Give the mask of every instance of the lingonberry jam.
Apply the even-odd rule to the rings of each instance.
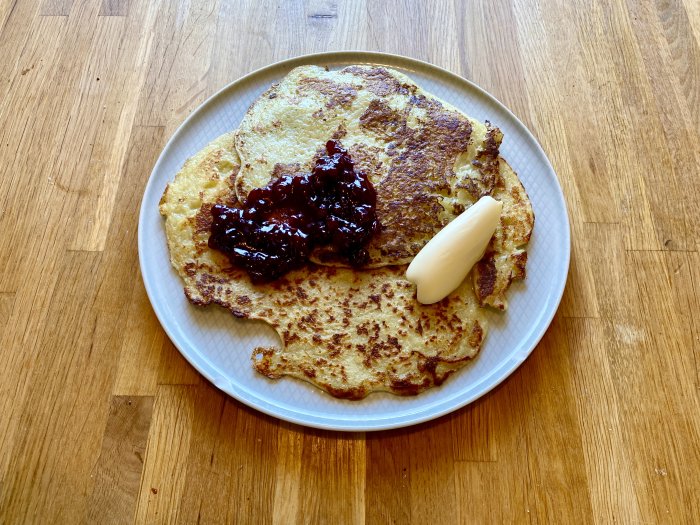
[[[310,174],[285,175],[264,187],[252,190],[241,208],[231,208],[218,204],[212,207],[212,222],[209,246],[226,254],[233,265],[244,268],[255,282],[274,280],[287,272],[304,264],[315,246],[332,245],[337,254],[354,266],[361,266],[367,262],[368,254],[365,247],[370,238],[380,228],[376,215],[376,193],[365,173],[355,171],[353,162],[345,149],[337,141],[331,140],[326,143],[327,154],[319,158]]]

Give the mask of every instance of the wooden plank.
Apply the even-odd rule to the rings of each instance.
[[[178,520],[185,522],[223,523],[225,519],[227,491],[233,472],[221,467],[218,462],[220,433],[225,406],[225,396],[210,386],[200,388],[190,387],[166,387],[169,389],[182,388],[191,388],[194,406],[191,425],[192,437],[186,458],[182,459],[183,466],[187,469],[184,482],[187,489],[182,492],[180,499],[173,503]],[[217,501],[221,505],[211,505],[209,501]],[[156,496],[149,493],[149,497]]]
[[[304,430],[302,457],[301,462],[303,466],[300,482],[300,500],[297,513],[294,518],[297,523],[348,523],[361,524],[365,523],[366,446],[363,434],[338,433],[310,430]],[[335,503],[329,505],[330,500]]]
[[[155,395],[158,379],[161,372],[160,366],[162,349],[166,344],[167,337],[152,309],[144,287],[139,286],[134,288],[129,307],[129,316],[123,338],[116,381],[112,391],[116,395],[147,396]]]
[[[687,14],[688,21],[692,28],[695,40],[697,45],[700,45],[700,4],[691,0],[683,0],[683,7]]]
[[[410,458],[407,452],[410,448],[409,441],[409,431],[402,429],[377,433],[368,433],[366,437],[366,523],[413,523],[412,506],[408,503],[411,499],[411,469]]]
[[[605,334],[606,322],[596,319],[573,319],[565,321],[565,325],[570,347],[578,350],[569,354],[573,374],[579,426],[581,430],[584,447],[585,464],[594,519],[596,523],[628,522],[643,522],[639,507],[637,494],[629,466],[629,455],[635,453],[626,446],[618,405],[618,400],[607,354],[612,351]]]
[[[686,103],[682,105],[684,119],[695,125],[694,130],[700,125],[700,110],[698,106],[700,99],[700,46],[693,38],[691,22],[681,0],[666,2],[652,2],[645,14],[655,17],[658,22],[651,25],[660,30],[660,38],[656,40],[662,44],[657,52],[661,58],[670,59],[668,63],[674,81],[671,84],[681,100]],[[652,51],[644,46],[643,51],[648,53]]]
[[[611,110],[611,115],[616,115],[615,127],[625,131],[613,140],[618,151],[620,140],[627,140],[629,145],[622,150],[629,151],[629,165],[617,165],[619,169],[612,171],[622,182],[618,185],[627,212],[624,222],[626,230],[634,231],[635,225],[641,217],[635,217],[635,211],[645,200],[654,223],[657,246],[646,243],[639,243],[631,236],[626,237],[626,248],[631,249],[669,249],[673,242],[673,249],[687,249],[694,245],[694,237],[687,220],[685,198],[688,188],[693,188],[692,181],[684,181],[685,173],[669,167],[675,167],[674,137],[668,140],[669,134],[659,133],[665,119],[671,116],[663,106],[669,103],[672,92],[661,94],[658,90],[660,79],[656,79],[656,66],[647,63],[645,46],[650,39],[648,34],[643,45],[635,35],[639,16],[635,9],[626,9],[622,3],[611,4],[602,2],[604,11],[601,19],[606,31],[620,35],[621,44],[617,53],[611,45],[611,59],[616,71],[619,95],[615,99],[615,105]],[[639,181],[630,180],[629,174],[635,174]],[[647,25],[647,31],[652,30],[652,25]]]
[[[264,30],[241,31],[237,29],[237,20],[263,20],[268,16],[270,11],[269,7],[262,2],[245,2],[238,4],[222,1],[219,5],[216,22],[215,38],[216,42],[227,42],[227,46],[213,46],[211,60],[212,67],[207,77],[208,91],[212,93],[240,77],[281,58],[273,56],[274,44],[270,34]],[[231,49],[255,49],[255,53],[232,53]],[[289,30],[285,28],[277,34],[275,38],[287,38]],[[297,6],[293,5],[285,10],[285,17],[290,17],[290,11]]]
[[[95,416],[99,426],[99,413],[75,411],[76,405],[94,405],[98,400],[81,396],[90,378],[77,378],[78,367],[70,365],[77,359],[83,367],[91,357],[91,337],[95,319],[80,306],[91,300],[96,284],[97,275],[88,273],[100,257],[98,253],[91,257],[76,254],[63,260],[58,272],[58,284],[55,293],[62,301],[52,301],[36,343],[37,351],[25,356],[26,372],[9,385],[19,390],[14,406],[3,408],[3,419],[8,416],[2,427],[6,430],[1,434],[7,439],[14,438],[7,446],[9,477],[3,476],[3,490],[0,494],[0,506],[19,521],[25,521],[41,509],[46,515],[58,516],[69,511],[79,514],[82,509],[76,495],[87,484],[85,478],[68,493],[66,485],[53,483],[54,477],[66,477],[72,468],[88,468],[91,452],[99,447],[99,436],[89,424]]]
[[[487,399],[482,399],[461,410],[451,418],[453,451],[454,461],[492,462],[497,460],[496,444],[493,437],[494,430],[494,413],[493,408]]]
[[[94,89],[99,89],[99,100],[97,104],[98,125],[87,160],[87,185],[89,196],[79,200],[76,214],[80,223],[74,230],[70,244],[73,249],[98,250],[104,249],[111,218],[126,160],[128,149],[130,132],[135,121],[140,93],[144,88],[148,64],[153,47],[153,30],[157,22],[158,3],[147,2],[135,7],[131,17],[125,19],[108,17],[102,22],[98,21],[98,31],[104,31],[113,25],[121,28],[121,38],[115,41],[116,49],[106,50],[101,38],[95,38],[93,47],[89,50],[91,67],[86,75],[88,87],[91,83]],[[78,113],[88,111],[83,104],[78,109]]]
[[[116,142],[123,145],[125,151],[129,143],[128,134],[122,129],[122,136],[115,136],[114,113],[121,110],[109,101],[118,76],[125,69],[112,66],[112,61],[119,56],[120,40],[125,37],[125,19],[116,17],[99,17],[92,27],[93,31],[84,36],[85,42],[79,43],[87,47],[85,64],[74,64],[74,69],[65,88],[71,96],[61,142],[74,145],[71,149],[61,148],[56,156],[57,172],[51,180],[56,193],[63,192],[74,208],[69,235],[68,248],[75,250],[99,250],[104,247],[75,241],[88,233],[93,227],[95,206],[102,200],[100,187],[101,177],[95,176],[104,169],[106,150]],[[108,174],[113,178],[115,188],[119,186],[121,170]],[[99,225],[104,231],[105,237],[112,214],[106,222]]]
[[[17,7],[18,2],[14,1],[12,2],[3,2],[0,6],[0,36],[8,24],[8,20]]]
[[[210,29],[215,22],[218,4],[217,0],[208,0],[203,2],[183,4],[165,2],[157,4],[153,13],[157,22],[152,26],[153,38],[152,59],[148,60],[143,87],[140,91],[141,95],[136,113],[135,122],[140,125],[165,126],[167,136],[171,135],[189,113],[194,109],[210,94],[207,90],[207,75],[210,68],[210,58],[214,41],[214,32]]]
[[[696,385],[695,343],[692,329],[680,313],[688,304],[688,292],[681,289],[689,280],[690,264],[678,265],[678,255],[661,252],[634,251],[626,254],[625,265],[631,269],[625,282],[632,298],[628,306],[628,318],[636,321],[634,330],[629,329],[629,321],[614,319],[606,326],[606,337],[612,344],[609,356],[611,373],[615,383],[623,432],[630,457],[630,468],[637,487],[641,514],[657,521],[666,520],[677,522],[693,521],[700,513],[691,480],[700,463],[700,422],[695,416],[700,408]]]
[[[100,265],[102,253],[73,252],[62,261],[53,298],[46,317],[45,328],[40,334],[37,353],[30,369],[31,373],[25,380],[26,398],[19,417],[9,469],[15,474],[7,480],[7,490],[3,494],[3,501],[21,521],[39,511],[60,521],[77,521],[85,510],[90,479],[89,474],[99,453],[107,413],[100,409],[111,384],[111,374],[103,371],[111,370],[116,362],[114,351],[117,347],[119,328],[124,318],[119,308],[112,311],[84,307],[99,302],[101,285],[110,283],[101,272],[92,272],[93,268]],[[65,483],[79,472],[73,483]],[[118,292],[112,299],[120,300]]]
[[[138,523],[153,522],[172,522],[176,520],[181,509],[179,505],[184,493],[187,473],[187,463],[193,431],[193,421],[195,412],[196,388],[189,386],[164,386],[159,387],[155,398],[150,432],[144,460],[143,472],[134,521]]]
[[[592,223],[583,225],[579,230],[579,239],[580,250],[585,251],[590,264],[591,272],[588,282],[595,289],[600,317],[615,317],[622,319],[627,318],[628,305],[631,300],[625,281],[625,268],[616,262],[625,258],[624,241],[624,228],[619,224],[599,224]]]
[[[696,388],[700,391],[700,319],[693,313],[700,310],[700,252],[684,254],[677,254],[681,261],[672,260],[671,267],[674,277],[675,287],[679,294],[679,313],[682,326],[687,331],[690,325],[694,352],[694,358],[696,373]],[[684,269],[683,275],[680,273]]]
[[[86,521],[92,523],[131,523],[131,519],[135,512],[152,412],[153,398],[149,396],[114,396],[111,401],[110,409],[99,458],[91,474],[93,485],[87,508]]]
[[[537,522],[536,494],[547,489],[546,484],[534,485],[528,468],[529,456],[537,453],[529,450],[526,422],[536,416],[524,390],[525,384],[529,377],[527,364],[494,391],[481,400],[481,408],[489,422],[488,447],[491,461],[471,460],[475,455],[463,456],[468,460],[461,460],[456,457],[454,466],[455,480],[457,523],[520,523]],[[458,413],[453,418],[460,418]]]
[[[272,515],[278,441],[277,432],[278,425],[274,419],[257,413],[243,406],[206,383],[196,387],[197,398],[192,428],[192,439],[187,461],[186,490],[179,505],[178,518],[185,522],[220,523],[272,522]]]
[[[537,523],[532,520],[530,509],[525,501],[521,499],[525,490],[529,487],[520,479],[507,478],[504,474],[504,469],[500,464],[487,462],[457,462],[455,466],[456,488],[460,500],[458,508],[459,516],[456,522],[464,525],[475,524],[502,523]]]
[[[281,421],[278,431],[277,463],[275,477],[274,501],[272,511],[272,524],[277,525],[283,525],[289,522],[290,517],[299,515],[300,487],[299,482],[301,478],[302,465],[303,433],[299,427]]]
[[[57,21],[54,17],[39,17],[34,20],[31,36],[22,50],[21,60],[14,64],[15,75],[10,83],[7,97],[0,111],[0,121],[10,119],[13,124],[1,127],[6,134],[2,138],[5,147],[17,157],[17,163],[7,163],[7,172],[0,178],[4,194],[14,203],[7,214],[2,213],[2,226],[12,223],[11,234],[1,238],[4,247],[0,261],[5,270],[0,275],[0,289],[7,289],[8,283],[24,282],[39,273],[35,263],[52,259],[41,252],[56,249],[62,250],[66,237],[71,231],[71,215],[65,210],[73,210],[76,202],[85,189],[69,177],[57,175],[69,159],[79,165],[89,142],[74,141],[69,147],[64,147],[67,130],[71,127],[71,110],[76,99],[73,90],[83,64],[79,62],[79,53],[66,53],[67,49],[85,49],[94,34],[94,26],[84,23],[95,14],[88,5],[77,6],[71,16]],[[43,231],[51,242],[40,244],[38,235],[31,235],[34,230]],[[40,158],[53,159],[49,165],[35,161]]]
[[[403,452],[409,464],[411,520],[417,523],[423,523],[429,520],[445,523],[453,523],[457,521],[459,501],[456,490],[453,455],[453,448],[451,442],[451,418],[443,418],[419,426],[408,435],[409,447]]]
[[[40,313],[37,327],[25,332],[35,321],[31,318],[13,323],[13,330],[5,335],[12,360],[7,360],[2,385],[14,391],[14,397],[3,396],[2,425],[3,465],[12,474],[2,479],[8,489],[2,491],[0,504],[20,521],[41,511],[46,518],[73,522],[83,518],[90,485],[89,475],[99,455],[109,408],[104,402],[113,383],[123,329],[127,319],[125,307],[136,283],[136,231],[125,227],[134,217],[129,211],[140,199],[142,187],[134,181],[140,177],[140,163],[149,163],[154,152],[153,143],[161,138],[162,130],[155,128],[136,130],[133,136],[129,166],[133,168],[124,179],[110,233],[110,249],[102,253],[71,251],[38,261],[51,281],[27,281],[28,291],[19,296],[21,302],[30,301],[38,294],[46,299],[46,305],[34,305]],[[15,315],[19,315],[32,305],[20,306]],[[129,246],[129,259],[122,255]]]
[[[583,222],[624,222],[627,247],[657,249],[661,247],[654,224],[654,214],[648,198],[647,175],[655,176],[656,171],[648,167],[659,163],[657,149],[648,147],[650,142],[658,142],[658,137],[646,135],[655,128],[651,121],[655,114],[644,111],[651,97],[647,78],[639,74],[640,56],[632,34],[624,20],[613,17],[614,28],[605,27],[605,17],[597,5],[581,10],[567,4],[565,12],[551,5],[531,6],[518,2],[516,8],[520,40],[535,44],[522,48],[525,76],[531,97],[547,96],[540,101],[533,98],[533,110],[537,116],[536,128],[545,130],[538,135],[552,159],[555,169],[560,176],[571,208],[581,206],[581,213],[573,212]],[[625,40],[619,46],[608,43],[607,34],[618,34]],[[547,147],[551,140],[560,142],[565,137],[566,146]],[[571,71],[575,71],[574,81],[563,84],[557,79],[571,78]],[[605,112],[596,111],[601,104],[610,109]],[[625,90],[620,86],[621,78],[626,82]],[[561,71],[556,75],[551,74],[552,68]],[[630,103],[636,106],[634,111],[630,111]],[[562,162],[558,151],[566,156]],[[638,134],[645,134],[643,141]]]
[[[464,59],[465,40],[467,36],[464,29],[462,14],[468,5],[455,2],[441,1],[422,5],[419,12],[421,16],[431,17],[436,20],[442,20],[440,25],[428,24],[423,28],[415,27],[416,30],[425,31],[426,47],[426,61],[469,79],[469,69],[464,67],[468,65]],[[400,49],[401,45],[398,41],[396,54],[405,55]],[[415,9],[415,5],[407,5],[408,9]],[[453,35],[457,38],[445,38],[447,35]]]
[[[61,113],[54,120],[62,126],[45,137],[30,137],[29,145],[45,148],[41,155],[54,158],[54,173],[48,176],[47,186],[50,194],[70,200],[71,226],[65,233],[72,238],[68,241],[70,249],[103,250],[111,215],[120,181],[139,92],[142,82],[138,81],[145,70],[151,36],[149,24],[153,19],[152,9],[134,13],[134,17],[128,21],[118,17],[95,17],[97,13],[90,9],[93,4],[80,4],[66,22],[67,29],[62,33],[59,50],[74,49],[84,50],[85,60],[78,59],[75,54],[67,54],[51,83],[43,87],[46,91],[47,114],[56,110]],[[60,94],[64,104],[57,106],[51,101]],[[28,158],[37,157],[39,153],[29,152]],[[66,149],[62,144],[72,144]]]
[[[278,6],[276,13],[285,12],[275,23],[275,28],[267,31],[257,27],[247,33],[238,30],[239,20],[261,20],[270,17],[270,8],[263,3],[253,2],[238,3],[221,2],[218,11],[215,41],[227,42],[229,46],[215,46],[212,51],[211,68],[208,74],[208,85],[211,92],[219,89],[243,75],[277,61],[305,54],[335,50],[362,49],[367,47],[368,32],[357,29],[368,23],[372,15],[368,12],[372,5],[364,0],[352,2],[329,2],[321,0],[309,2],[298,2]],[[250,53],[232,53],[229,49],[255,49]]]
[[[573,523],[584,523],[590,521],[592,516],[589,481],[582,467],[585,463],[584,443],[577,417],[571,370],[567,367],[569,348],[565,321],[555,317],[553,324],[535,351],[521,368],[520,375],[527,377],[522,393],[524,400],[523,438],[527,447],[527,458],[524,465],[528,470],[528,487],[534,500],[533,506],[529,508],[531,517],[534,523],[555,521],[562,515]]]
[[[43,0],[40,7],[39,16],[66,16],[70,15],[73,0]]]
[[[0,238],[0,291],[16,291],[36,272],[32,265],[46,258],[46,251],[60,245],[65,235],[64,220],[60,215],[61,202],[52,201],[51,172],[42,164],[30,160],[40,158],[54,158],[52,148],[65,122],[65,104],[55,104],[54,95],[62,93],[54,81],[59,70],[67,24],[65,18],[33,16],[37,7],[27,2],[19,5],[13,10],[0,40],[0,67],[8,73],[7,82],[0,82],[3,103],[0,107],[0,203],[0,227],[4,233]],[[48,229],[45,240],[34,232]]]
[[[581,75],[592,74],[593,62],[582,50],[584,43],[576,36],[582,29],[576,15],[574,7],[567,4],[563,9],[552,9],[545,3],[534,7],[516,2],[515,11],[523,55],[525,80],[529,90],[535,96],[547,98],[532,101],[533,109],[538,117],[535,122],[536,129],[542,131],[539,136],[548,152],[554,149],[566,154],[565,165],[554,164],[559,174],[562,169],[571,169],[572,173],[600,170],[595,164],[603,158],[600,142],[594,139],[597,135],[595,116],[590,110],[595,104],[594,94],[589,92],[587,83],[568,82],[564,90],[557,79],[566,77],[565,71],[578,71]],[[581,206],[581,215],[585,221],[615,222],[619,220],[618,205],[613,199],[612,179],[601,177],[568,177],[564,170],[564,181],[574,182],[577,187],[568,191],[567,195]],[[566,149],[546,147],[551,133],[555,134],[554,141],[561,142],[563,138],[567,143]],[[541,35],[542,39],[535,45],[526,46],[525,43],[533,44]],[[552,76],[551,71],[559,71],[557,75]]]
[[[46,322],[57,278],[56,267],[51,267],[49,272],[43,273],[36,283],[24,283],[15,297],[12,311],[6,324],[0,349],[3,365],[0,369],[0,383],[3,387],[0,391],[0,427],[3,431],[0,435],[0,477],[4,485],[8,483],[5,476],[11,460],[16,431],[23,416],[24,399],[28,392],[30,375],[35,363],[38,359],[40,342],[48,329]]]
[[[168,384],[175,385],[179,384],[186,385],[196,385],[203,381],[202,377],[196,370],[182,355],[167,337],[163,337],[163,342],[159,353],[160,359],[158,369],[158,384]]]
[[[22,77],[26,75],[28,71],[25,65],[20,66],[21,59],[26,56],[27,48],[27,43],[34,40],[32,28],[37,24],[38,3],[13,1],[0,3],[0,63],[7,76],[7,80],[1,83],[0,88],[4,100],[12,84],[12,80],[18,76]],[[43,49],[50,48],[51,38]],[[50,19],[49,23],[64,22]],[[47,36],[52,37],[51,32]],[[0,114],[4,108],[0,108]]]
[[[5,327],[11,315],[14,306],[15,298],[15,293],[9,292],[0,292],[0,339],[2,339],[4,332]]]
[[[432,10],[446,2],[434,3],[430,5],[421,2],[409,4],[401,1],[389,2],[373,2],[369,1],[366,8],[368,23],[367,30],[371,38],[370,43],[372,49],[402,55],[406,54],[406,43],[410,41],[411,57],[423,60],[429,60],[430,53],[433,51],[430,46],[430,24],[421,24],[411,23],[412,20],[426,19],[432,16]],[[452,24],[451,20],[442,22]]]
[[[591,257],[582,257],[591,248],[599,250],[600,246],[587,241],[584,236],[590,224],[583,224],[577,218],[573,218],[571,226],[571,255],[569,271],[565,289],[559,309],[559,313],[564,317],[585,318],[595,318],[600,316],[600,308],[593,268],[590,262]],[[539,235],[537,220],[533,235]],[[573,214],[579,210],[572,209]]]
[[[361,0],[354,2],[337,2],[330,0],[310,0],[299,3],[290,10],[290,28],[285,33],[283,45],[276,45],[273,49],[273,60],[277,60],[305,54],[344,49],[357,49],[362,47],[365,40],[365,31],[353,31],[352,26],[358,23],[363,23],[367,15],[367,0]]]
[[[102,16],[127,16],[129,12],[130,0],[102,0],[99,15]]]
[[[456,52],[464,56],[463,61],[468,64],[470,79],[488,91],[505,104],[529,126],[533,125],[528,116],[532,113],[525,83],[520,52],[520,42],[517,37],[517,27],[512,2],[496,2],[480,1],[467,3],[458,13],[459,34],[464,36],[453,44],[457,47]],[[494,31],[492,25],[494,20],[499,20],[499,31]],[[493,60],[497,54],[499,59]]]
[[[252,517],[267,522],[271,521],[277,442],[277,424],[274,419],[256,412],[230,399],[227,398],[219,441],[221,445],[218,451],[219,464],[233,475],[230,479],[226,493],[229,498],[225,515],[225,523],[244,522]],[[249,490],[252,486],[257,489],[254,494]]]
[[[678,2],[658,3],[647,4],[628,4],[630,15],[630,30],[636,37],[644,70],[648,76],[654,104],[658,109],[652,113],[658,120],[652,129],[659,130],[653,135],[665,140],[662,151],[663,161],[650,170],[646,177],[653,180],[649,197],[659,217],[657,221],[664,249],[679,250],[696,250],[700,227],[697,220],[697,209],[691,203],[700,199],[700,182],[693,172],[700,161],[700,152],[697,147],[697,131],[700,127],[700,111],[698,107],[698,75],[700,71],[700,46],[692,37],[692,31],[686,12]],[[664,191],[657,191],[660,186],[664,187]],[[663,74],[658,68],[663,64]]]
[[[622,457],[597,458],[600,463],[618,465],[614,470],[616,482],[624,484],[616,495],[627,492],[624,470],[631,471],[637,499],[601,500],[602,508],[620,515],[627,510],[661,520],[669,519],[677,512],[673,519],[682,521],[696,512],[687,502],[689,497],[683,476],[673,482],[666,479],[676,462],[695,464],[699,455],[694,445],[684,452],[677,451],[676,431],[692,436],[697,434],[697,421],[677,416],[676,403],[695,405],[697,396],[693,393],[688,397],[690,385],[697,385],[697,332],[690,314],[697,309],[693,285],[694,259],[698,254],[624,251],[619,240],[622,234],[615,225],[590,225],[587,234],[592,246],[606,246],[605,250],[596,251],[594,263],[596,285],[601,291],[601,310],[606,317],[603,336],[596,336],[606,342],[609,367],[593,367],[604,374],[589,372],[587,382],[598,381],[609,374],[615,387],[614,396],[600,386],[590,389],[588,397],[598,395],[605,401],[614,400],[615,404],[600,415],[606,417],[616,416],[612,424],[600,423],[602,430],[588,438],[591,443],[596,439],[610,440],[605,447],[590,445],[593,460],[603,450],[623,453]],[[601,408],[590,399],[580,407],[593,414]],[[577,347],[588,345],[592,335],[587,332]],[[659,340],[655,334],[674,334],[669,340]],[[599,497],[604,495],[606,487],[601,487],[593,493]],[[587,360],[580,365],[582,372],[592,364]],[[600,475],[589,474],[589,479],[604,481]],[[619,448],[619,434],[623,437],[625,447]],[[670,430],[675,424],[681,427],[674,431]],[[589,424],[584,430],[593,432]]]

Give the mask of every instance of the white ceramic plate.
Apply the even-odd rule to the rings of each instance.
[[[547,329],[558,307],[566,282],[570,253],[570,233],[565,201],[555,173],[535,138],[511,112],[493,97],[465,79],[422,61],[391,55],[365,52],[341,52],[309,55],[274,64],[252,73],[229,85],[210,98],[188,117],[166,145],[152,172],[143,197],[139,221],[139,253],[143,280],[155,313],[172,341],[191,364],[218,388],[251,407],[288,421],[319,428],[355,431],[377,430],[407,426],[435,418],[460,408],[488,392],[510,375],[530,354]],[[293,67],[312,64],[337,68],[356,63],[385,65],[406,73],[425,89],[479,120],[490,120],[506,134],[500,151],[519,175],[532,201],[536,218],[535,227],[528,251],[527,280],[514,284],[509,293],[510,308],[505,314],[492,313],[489,333],[479,356],[470,364],[447,380],[445,384],[414,397],[399,397],[388,394],[374,394],[361,401],[339,400],[306,383],[288,378],[272,381],[254,372],[249,359],[254,346],[279,344],[275,333],[262,323],[239,320],[220,307],[196,308],[187,302],[180,279],[169,263],[163,220],[158,211],[158,203],[164,189],[188,158],[222,133],[235,129],[249,106],[270,84],[281,79]]]

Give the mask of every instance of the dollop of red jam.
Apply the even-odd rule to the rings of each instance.
[[[362,266],[368,261],[367,243],[380,226],[376,216],[376,192],[365,173],[355,171],[353,162],[348,153],[338,142],[331,140],[326,143],[327,154],[318,159],[311,173],[283,176],[264,187],[252,190],[241,208],[232,208],[219,204],[212,206],[212,220],[209,246],[226,254],[233,265],[246,269],[254,282],[271,281],[306,263],[313,248],[322,245],[331,245],[338,255],[354,266]]]

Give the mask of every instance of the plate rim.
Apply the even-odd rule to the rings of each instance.
[[[149,175],[141,201],[138,217],[138,251],[141,276],[151,307],[167,336],[183,357],[208,381],[221,391],[247,406],[273,417],[296,424],[319,429],[352,432],[367,432],[407,427],[433,420],[458,410],[491,392],[513,374],[537,347],[549,328],[559,308],[567,284],[571,258],[571,224],[566,201],[560,180],[544,150],[532,131],[501,101],[474,82],[444,68],[422,60],[397,54],[358,50],[342,50],[300,55],[271,63],[250,72],[223,86],[197,106],[178,126],[163,147]],[[395,421],[385,416],[365,421],[347,419],[334,421],[324,415],[311,420],[305,412],[289,414],[274,409],[288,410],[258,398],[257,404],[239,394],[236,387],[228,389],[185,351],[169,326],[164,314],[154,299],[153,283],[144,278],[148,273],[145,269],[146,240],[143,231],[149,212],[146,202],[154,190],[156,175],[173,144],[207,107],[226,92],[250,80],[279,68],[286,69],[315,62],[342,63],[367,63],[411,70],[407,65],[413,65],[414,69],[433,70],[438,75],[447,77],[458,84],[465,84],[482,96],[494,102],[528,138],[553,176],[555,193],[565,219],[562,229],[565,251],[563,278],[559,284],[551,310],[543,320],[530,346],[515,359],[511,357],[507,367],[503,368],[501,374],[484,389],[455,403],[448,404],[436,411],[423,407]],[[440,406],[446,401],[439,401]]]

